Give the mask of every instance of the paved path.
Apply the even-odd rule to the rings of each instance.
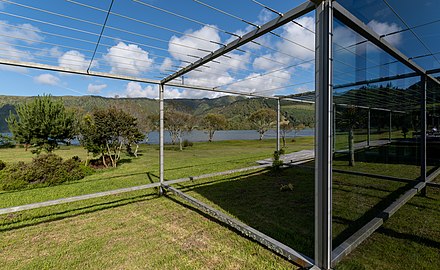
[[[370,145],[368,147],[367,142],[367,141],[356,143],[354,145],[355,150],[364,149],[364,148],[373,147],[377,147],[385,145],[390,143],[391,142],[387,139],[382,139],[384,140],[374,140],[370,141]],[[348,153],[349,150],[348,149],[345,149],[341,150],[337,150],[336,153]]]
[[[309,150],[303,150],[283,155],[279,158],[286,164],[300,164],[314,159],[314,149]],[[388,144],[390,143],[389,140],[373,140],[375,141],[370,141],[370,145],[368,147],[366,141],[357,143],[356,142],[354,146],[356,151],[357,150],[370,147],[376,147]],[[272,158],[267,158],[267,159],[255,161],[259,164],[262,165],[268,164],[272,164],[273,160]],[[345,149],[336,151],[338,153],[348,153],[348,149]]]
[[[314,151],[313,149],[311,150],[303,150],[296,152],[283,155],[279,158],[286,164],[291,163],[302,163],[314,159]],[[266,159],[257,161],[257,163],[262,165],[265,164],[272,164],[272,158],[271,158]]]

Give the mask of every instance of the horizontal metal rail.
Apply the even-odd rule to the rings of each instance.
[[[71,74],[80,75],[113,79],[137,82],[151,84],[159,85],[161,84],[159,80],[155,80],[138,77],[113,74],[101,72],[77,70],[63,67],[37,63],[4,59],[0,59],[0,65],[7,65],[9,66],[20,67],[59,72]],[[247,93],[236,91],[223,90],[215,89],[207,87],[190,85],[186,84],[181,84],[169,82],[164,85],[175,87],[187,89],[222,93],[238,95],[244,96],[248,96],[273,99],[278,99],[278,97],[260,95],[251,93]]]
[[[332,171],[337,173],[354,175],[375,178],[392,181],[398,182],[409,183],[413,183],[417,181],[419,179],[415,179],[403,178],[395,177],[391,176],[374,174],[362,172],[352,171],[343,170],[339,169],[333,169]]]
[[[101,192],[90,194],[71,197],[29,204],[0,209],[0,215],[12,213],[27,210],[50,206],[58,205],[73,202],[103,197],[106,196],[119,194],[152,188],[161,186],[159,182],[144,185]],[[207,178],[231,174],[241,172],[260,169],[271,166],[271,164],[266,165],[262,165],[243,168],[230,170],[226,171],[207,174],[182,178],[166,181],[163,183],[168,185],[173,184],[194,180]]]
[[[249,237],[273,251],[292,261],[302,267],[311,267],[315,264],[312,259],[300,253],[278,241],[249,226],[242,222],[225,214],[220,211],[215,209],[204,203],[168,185],[163,185],[163,187],[171,192],[175,195],[190,203],[198,208],[198,209],[220,221],[237,230],[248,237]]]

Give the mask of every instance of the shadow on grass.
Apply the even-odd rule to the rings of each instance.
[[[197,213],[207,219],[223,227],[227,227],[229,229],[233,231],[237,234],[241,235],[242,233],[238,230],[223,223],[200,210],[181,200],[177,198],[169,196],[167,196],[170,200],[180,205],[181,206],[186,208]],[[261,245],[264,248],[272,252],[277,256],[285,260],[286,258],[262,245],[254,240],[253,238],[247,237],[246,237],[248,240]],[[309,269],[307,268],[302,268],[298,265],[297,264],[298,269]]]
[[[398,199],[403,194],[414,186],[414,183],[409,183],[403,186],[391,190],[375,188],[375,187],[369,184],[365,186],[348,183],[341,181],[334,183],[334,190],[340,190],[345,192],[349,192],[365,200],[368,197],[376,199],[374,200],[380,199],[380,201],[376,203],[366,211],[358,218],[354,219],[350,219],[343,216],[350,216],[350,208],[357,207],[357,205],[351,205],[344,204],[341,207],[347,208],[340,211],[341,215],[333,215],[333,222],[344,225],[348,225],[348,227],[333,237],[333,248],[337,247],[353,234],[374,218],[376,217],[392,203]],[[363,189],[366,190],[375,190],[381,192],[387,192],[387,196],[377,196],[369,194],[365,194],[358,191]],[[351,189],[342,189],[338,186],[344,187],[342,186],[353,188]],[[335,199],[338,198],[336,194]]]
[[[213,183],[181,184],[182,191],[201,195],[213,204],[215,208],[219,209],[235,217],[250,226],[279,241],[308,256],[313,258],[314,220],[314,184],[313,173],[308,170],[294,169],[284,170],[279,177],[268,171],[248,173],[249,174],[225,178]],[[280,191],[280,187],[289,183],[293,185],[293,191]]]
[[[378,233],[383,234],[390,237],[407,240],[417,243],[420,243],[426,246],[438,249],[440,250],[440,242],[424,237],[406,233],[402,233],[388,228],[382,227],[377,230]]]
[[[137,196],[129,197],[121,199],[116,199],[105,202],[90,204],[85,206],[77,207],[73,207],[69,209],[61,211],[54,211],[48,210],[48,213],[33,215],[25,216],[22,218],[22,213],[13,214],[9,214],[5,216],[0,219],[0,232],[7,231],[33,226],[50,222],[74,217],[107,209],[114,208],[138,202],[147,201],[152,199],[157,198],[156,194],[153,193],[149,194],[145,194]]]

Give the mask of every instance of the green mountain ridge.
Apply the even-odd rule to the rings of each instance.
[[[189,113],[200,119],[209,113],[216,113],[223,114],[227,119],[229,123],[229,129],[252,129],[251,125],[247,119],[253,112],[263,108],[270,108],[275,109],[277,105],[275,99],[249,98],[238,96],[222,96],[222,97],[210,99],[206,98],[202,99],[168,99],[164,101],[165,109],[173,109]],[[159,104],[158,100],[146,98],[111,98],[96,96],[54,96],[55,99],[62,99],[67,108],[72,108],[80,112],[89,112],[95,109],[108,107],[112,106],[126,110],[136,116],[140,114],[146,115],[159,114]],[[15,106],[31,100],[36,97],[14,96],[8,96],[0,95],[0,132],[9,132],[5,119],[11,113],[15,113]],[[313,106],[282,101],[282,112],[292,113],[306,117],[313,117],[314,113]]]

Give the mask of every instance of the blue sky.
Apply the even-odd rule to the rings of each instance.
[[[90,66],[91,70],[140,77],[157,80],[204,55],[237,38],[230,34],[241,35],[255,28],[239,19],[260,25],[278,16],[251,0],[200,1],[186,0],[115,0],[102,37],[93,62],[91,58],[109,6],[111,1],[59,0],[33,1],[29,0],[0,1],[0,58],[47,64],[85,71]],[[258,93],[264,95],[289,94],[313,90],[314,14],[309,14],[285,26],[257,40],[258,44],[249,44],[206,66],[185,75],[184,82],[188,84],[215,87],[226,90]],[[48,93],[55,95],[90,95],[157,98],[157,86],[130,82],[2,66],[0,70],[0,95],[34,95]],[[368,60],[364,64],[368,70],[362,75],[366,78],[404,72],[406,68],[398,64],[393,64],[383,68],[376,68],[375,64],[393,60],[369,44],[362,50],[340,48],[358,42],[359,37],[342,25],[335,22],[335,59],[335,83],[347,83],[355,80],[354,69],[359,69],[359,54],[368,54]],[[402,30],[407,26],[381,1],[366,0],[361,7],[348,1],[340,1],[372,28],[381,34]],[[432,33],[440,24],[435,23],[415,29],[428,45],[429,51],[408,31],[387,37],[388,41],[409,55],[414,56],[440,51],[438,35]],[[388,0],[389,4],[412,26],[436,20],[439,1],[426,1],[417,7],[426,16],[412,16],[413,6],[408,1]],[[217,97],[218,93],[186,90],[167,87],[166,98],[190,98]],[[303,1],[263,1],[259,1],[280,12],[286,12]],[[433,57],[417,59],[427,68],[440,66]],[[231,15],[227,15],[207,7],[203,3],[208,4]]]

